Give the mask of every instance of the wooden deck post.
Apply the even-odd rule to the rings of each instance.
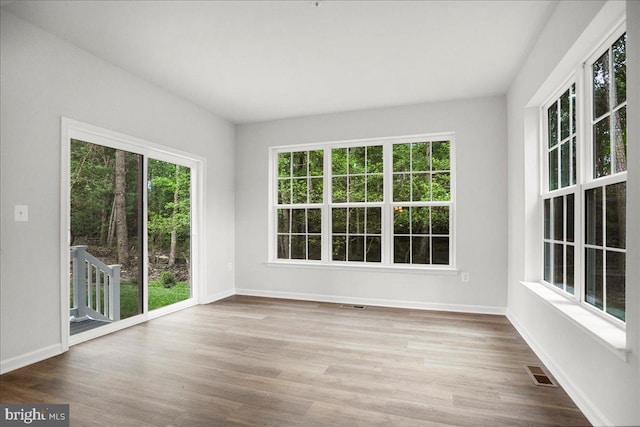
[[[109,316],[112,321],[116,321],[120,320],[120,275],[121,265],[112,265],[113,273],[111,280],[110,287],[109,300]]]
[[[86,256],[87,246],[81,245],[71,247],[72,263],[72,274],[73,278],[72,282],[74,295],[73,299],[75,308],[75,319],[81,319],[87,316],[87,269]]]

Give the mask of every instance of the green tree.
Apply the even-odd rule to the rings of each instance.
[[[148,160],[148,221],[149,245],[152,251],[168,252],[169,256],[169,262],[172,266],[177,256],[181,254],[188,258],[188,253],[190,246],[190,169],[185,167],[157,160],[152,159]]]

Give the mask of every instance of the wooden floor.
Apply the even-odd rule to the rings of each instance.
[[[505,317],[368,307],[364,310],[342,308],[338,305],[236,296],[210,305],[193,307],[71,348],[67,353],[0,376],[0,402],[5,403],[70,403],[71,425],[102,426],[230,426],[237,425],[358,426],[419,426],[442,425],[496,426],[507,425],[589,425],[587,421],[562,389],[535,386],[523,366],[540,362]]]

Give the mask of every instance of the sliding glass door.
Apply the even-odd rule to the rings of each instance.
[[[192,271],[193,256],[192,251],[193,186],[191,165],[186,162],[171,162],[171,156],[164,152],[158,154],[163,160],[154,159],[153,153],[139,153],[79,139],[69,139],[69,270],[69,335],[77,335],[147,313],[171,311],[176,304],[193,302]]]

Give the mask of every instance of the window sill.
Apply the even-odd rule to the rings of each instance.
[[[611,351],[622,360],[627,361],[630,350],[626,345],[626,333],[625,328],[617,326],[587,309],[576,302],[566,298],[542,283],[534,282],[524,282],[523,280],[522,284],[545,301],[606,348]]]
[[[442,267],[428,267],[430,268],[411,266],[396,266],[368,264],[329,263],[311,262],[281,261],[270,261],[265,263],[268,267],[287,268],[319,269],[336,270],[363,271],[394,273],[432,274],[443,275],[455,275],[460,272],[456,269],[448,266]]]

